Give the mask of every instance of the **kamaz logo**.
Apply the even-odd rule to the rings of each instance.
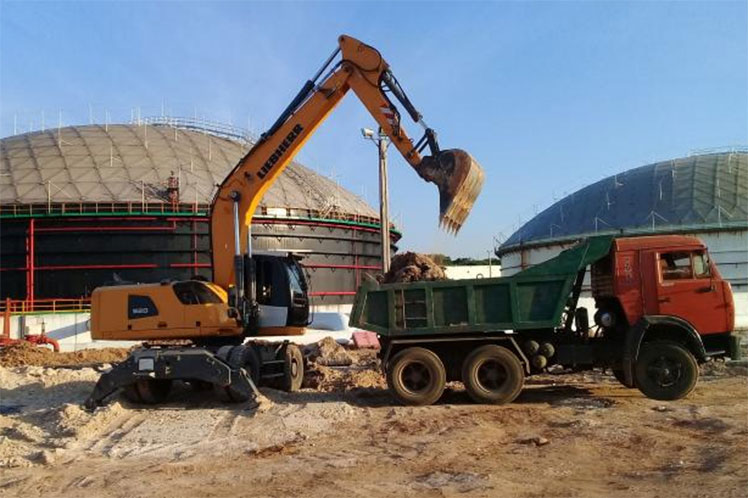
[[[297,124],[276,149],[266,162],[263,165],[257,174],[262,180],[280,159],[285,152],[296,139],[303,130],[304,128],[299,124]]]

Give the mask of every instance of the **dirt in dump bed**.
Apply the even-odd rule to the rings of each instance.
[[[382,277],[382,283],[394,283],[405,282],[446,280],[447,278],[443,269],[430,258],[425,255],[412,252],[405,252],[394,256],[391,262],[390,270]]]
[[[44,366],[48,367],[63,366],[87,366],[122,361],[128,356],[129,349],[121,348],[87,349],[75,352],[57,353],[46,347],[33,345],[27,342],[21,342],[12,345],[0,348],[0,366],[5,367],[30,366]]]

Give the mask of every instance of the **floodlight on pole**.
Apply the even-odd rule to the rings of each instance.
[[[390,253],[390,243],[388,206],[389,202],[387,170],[387,148],[389,145],[389,139],[385,133],[380,128],[378,134],[368,128],[362,128],[361,131],[363,138],[372,141],[377,145],[379,162],[379,191],[380,213],[381,248],[382,260],[382,272],[385,273],[389,271],[391,258]]]

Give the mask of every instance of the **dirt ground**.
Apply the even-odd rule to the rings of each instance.
[[[89,349],[73,352],[56,353],[51,349],[45,346],[40,347],[27,342],[20,342],[16,344],[0,348],[0,367],[29,366],[45,366],[49,367],[62,366],[92,366],[124,360],[129,355],[129,348],[111,348]]]
[[[371,352],[356,354],[352,366],[315,368],[311,386],[294,395],[263,388],[264,398],[257,404],[223,405],[208,394],[178,388],[168,403],[157,408],[136,407],[117,397],[91,415],[79,408],[100,373],[94,368],[0,367],[0,495],[9,497],[56,496],[95,497],[247,496],[252,497],[304,496],[319,497],[424,496],[606,497],[611,496],[745,497],[748,489],[748,377],[745,367],[710,366],[688,399],[667,403],[646,399],[636,390],[626,389],[601,372],[533,377],[516,403],[498,407],[472,404],[459,385],[454,385],[436,406],[414,408],[396,405],[383,386]]]

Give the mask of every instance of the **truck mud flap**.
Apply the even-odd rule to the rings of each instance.
[[[83,404],[86,409],[91,410],[102,405],[105,399],[120,388],[145,379],[198,380],[225,387],[229,387],[243,398],[255,399],[259,392],[250,378],[242,368],[234,369],[208,350],[197,348],[170,348],[168,349],[144,349],[136,350],[124,361],[113,366],[111,370],[100,377],[92,393]]]

